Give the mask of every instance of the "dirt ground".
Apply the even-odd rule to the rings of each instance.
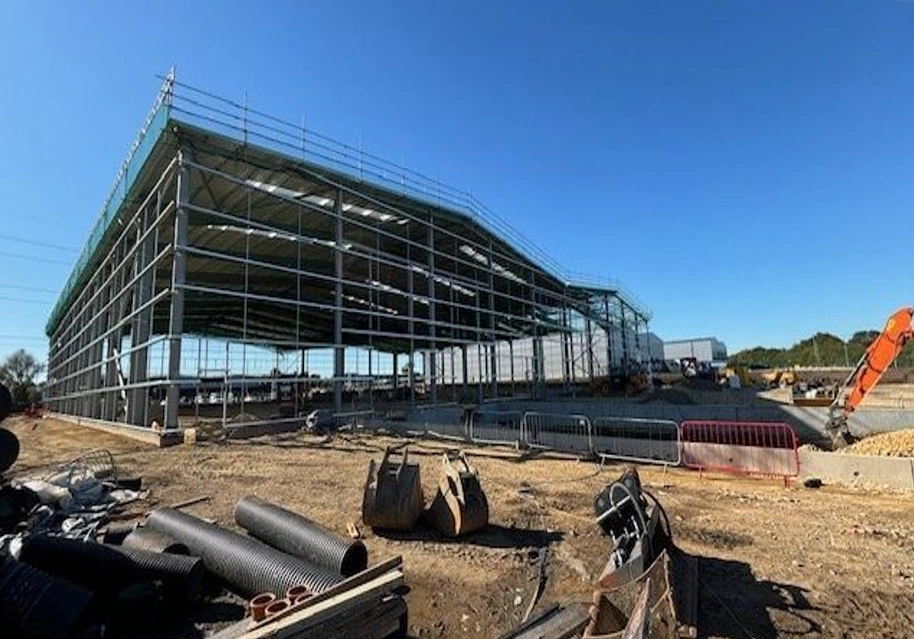
[[[676,543],[699,558],[699,636],[747,639],[783,637],[863,639],[909,638],[914,632],[914,496],[828,486],[818,489],[786,488],[777,480],[707,476],[684,470],[641,467],[642,481],[668,511]],[[597,491],[620,474],[620,465],[596,469],[592,463],[556,458],[519,461],[515,452],[505,448],[467,449],[480,474],[490,502],[491,528],[456,544],[426,529],[396,537],[379,537],[362,525],[372,563],[394,555],[403,555],[412,636],[444,639],[468,636],[495,637],[519,623],[537,582],[531,555],[548,543],[548,582],[537,609],[554,602],[590,601],[593,583],[608,558],[609,546],[593,522],[592,505]],[[140,511],[205,494],[212,498],[187,510],[233,528],[232,508],[239,498],[250,493],[281,504],[344,534],[347,521],[360,521],[361,497],[369,459],[379,457],[386,439],[368,436],[340,436],[330,441],[306,435],[264,438],[243,443],[202,443],[159,449],[108,434],[47,420],[12,418],[3,423],[20,437],[22,452],[14,471],[19,476],[37,472],[93,448],[106,448],[113,452],[122,475],[141,475],[151,494]],[[432,496],[441,444],[417,441],[409,450],[421,462],[426,501]],[[222,608],[223,617],[206,619],[209,625],[241,616],[242,607]],[[533,488],[532,498],[517,491],[524,482]]]

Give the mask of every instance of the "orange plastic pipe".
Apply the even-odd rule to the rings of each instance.
[[[865,353],[865,360],[855,380],[853,389],[848,396],[844,408],[846,414],[854,411],[871,388],[876,385],[884,373],[896,358],[908,340],[914,333],[912,326],[912,318],[914,318],[914,308],[907,307],[899,310],[890,317],[882,333],[874,340]]]

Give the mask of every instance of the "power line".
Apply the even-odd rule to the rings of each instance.
[[[46,341],[49,339],[45,337],[22,336],[15,335],[0,335],[0,341]]]
[[[4,217],[13,217],[34,223],[55,226],[62,229],[83,234],[88,234],[88,230],[84,227],[78,227],[74,225],[63,224],[60,221],[49,218],[45,218],[17,213],[4,212]]]
[[[4,234],[0,234],[0,239],[46,248],[75,253],[79,252],[79,250],[71,247],[49,243]]]
[[[73,266],[73,261],[56,260],[52,258],[46,258],[0,251],[0,256],[5,257],[34,261],[44,263],[67,266]]]
[[[38,287],[17,285],[5,284],[0,283],[0,288],[20,290],[24,290],[36,292],[43,292],[55,294],[55,295],[59,293],[59,290]]]
[[[46,305],[51,305],[55,303],[54,301],[32,300],[10,297],[0,296],[0,301],[5,301],[21,303],[26,303]]]

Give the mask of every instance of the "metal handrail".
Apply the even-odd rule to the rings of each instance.
[[[246,140],[251,136],[299,152],[303,159],[314,158],[335,165],[354,178],[371,181],[440,206],[444,204],[465,214],[494,234],[506,239],[517,252],[533,256],[555,278],[572,286],[596,286],[614,291],[640,316],[649,319],[652,312],[617,280],[579,273],[565,269],[506,220],[479,201],[471,192],[454,187],[414,170],[307,128],[305,121],[297,124],[252,108],[248,105],[209,92],[189,84],[172,79],[172,109],[191,118],[198,117],[233,130]],[[192,94],[201,99],[191,98],[186,94]]]
[[[493,212],[468,191],[453,187],[424,174],[337,140],[308,128],[304,120],[297,124],[252,108],[245,102],[240,103],[177,80],[173,68],[165,77],[151,110],[119,169],[112,187],[80,256],[52,311],[46,327],[48,333],[56,324],[94,251],[112,221],[110,208],[119,191],[126,193],[129,187],[129,169],[156,118],[164,107],[168,115],[177,114],[227,130],[232,137],[239,137],[246,143],[252,137],[269,147],[295,153],[305,160],[310,159],[345,173],[350,176],[440,206],[445,206],[467,215],[486,229],[509,243],[517,252],[534,257],[550,275],[570,286],[587,286],[589,282],[612,291],[641,317],[650,319],[650,310],[614,280],[587,276],[564,269],[542,249],[527,238],[504,218]]]

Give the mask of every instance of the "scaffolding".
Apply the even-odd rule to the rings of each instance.
[[[167,77],[48,322],[49,352],[47,399],[53,411],[145,428],[155,422],[168,431],[212,413],[239,424],[266,419],[296,419],[320,406],[339,413],[421,403],[478,402],[505,397],[541,397],[642,369],[651,358],[638,343],[651,312],[614,282],[583,278],[565,271],[470,194],[288,122],[176,81],[172,72]]]

